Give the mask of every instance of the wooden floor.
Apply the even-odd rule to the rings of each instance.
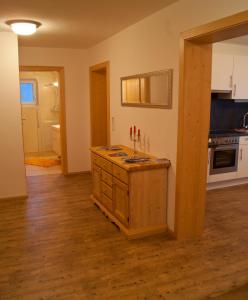
[[[164,235],[129,242],[113,224],[109,222],[89,200],[91,181],[89,175],[77,175],[65,178],[60,174],[28,177],[29,197],[28,201],[6,201],[0,203],[0,299],[23,300],[73,299],[159,299],[173,300],[182,299],[209,299],[248,282],[248,186],[234,187],[228,189],[208,192],[206,229],[203,237],[195,241],[179,242],[170,239]]]
[[[214,298],[214,300],[247,300],[248,298],[248,284],[238,287],[232,290],[227,293],[226,293]]]

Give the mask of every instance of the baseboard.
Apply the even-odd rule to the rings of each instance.
[[[11,200],[24,200],[28,198],[28,195],[19,195],[21,196],[17,196],[11,197],[12,196],[8,197],[0,198],[0,201],[4,201],[8,200],[6,201]]]
[[[176,233],[172,230],[169,228],[167,228],[168,235],[173,239],[178,239],[176,237]]]
[[[227,188],[228,187],[241,185],[248,184],[248,178],[242,178],[244,179],[239,179],[224,181],[209,183],[207,185],[207,190],[211,190],[223,188]]]
[[[78,172],[70,172],[65,175],[66,176],[78,175],[82,174],[87,175],[91,175],[91,171],[80,171]]]

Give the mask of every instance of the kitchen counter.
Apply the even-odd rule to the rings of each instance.
[[[119,150],[106,150],[105,147],[92,147],[91,150],[94,153],[106,159],[128,171],[133,171],[150,169],[169,168],[170,166],[170,161],[167,159],[159,159],[155,157],[141,152],[137,152],[136,155],[140,157],[144,157],[149,158],[149,160],[144,162],[134,163],[126,163],[124,160],[129,157],[133,157],[133,151],[131,148],[121,145],[117,145],[121,149]],[[127,154],[127,156],[122,156],[120,157],[116,156],[112,156],[120,152],[123,152]]]
[[[224,137],[237,137],[248,136],[248,132],[246,133],[237,132],[233,130],[228,130],[230,131],[220,131],[215,133],[211,133],[209,134],[209,138]]]

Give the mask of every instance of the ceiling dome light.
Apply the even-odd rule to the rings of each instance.
[[[41,23],[35,21],[27,20],[10,20],[5,23],[10,26],[13,32],[17,34],[17,35],[21,35],[26,36],[34,34],[36,31],[41,25]]]

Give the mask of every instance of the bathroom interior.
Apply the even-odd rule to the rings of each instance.
[[[24,147],[25,159],[26,175],[31,176],[61,173],[61,152],[60,129],[60,106],[59,83],[59,74],[55,71],[22,71],[20,74],[20,97],[22,113],[23,143]]]

